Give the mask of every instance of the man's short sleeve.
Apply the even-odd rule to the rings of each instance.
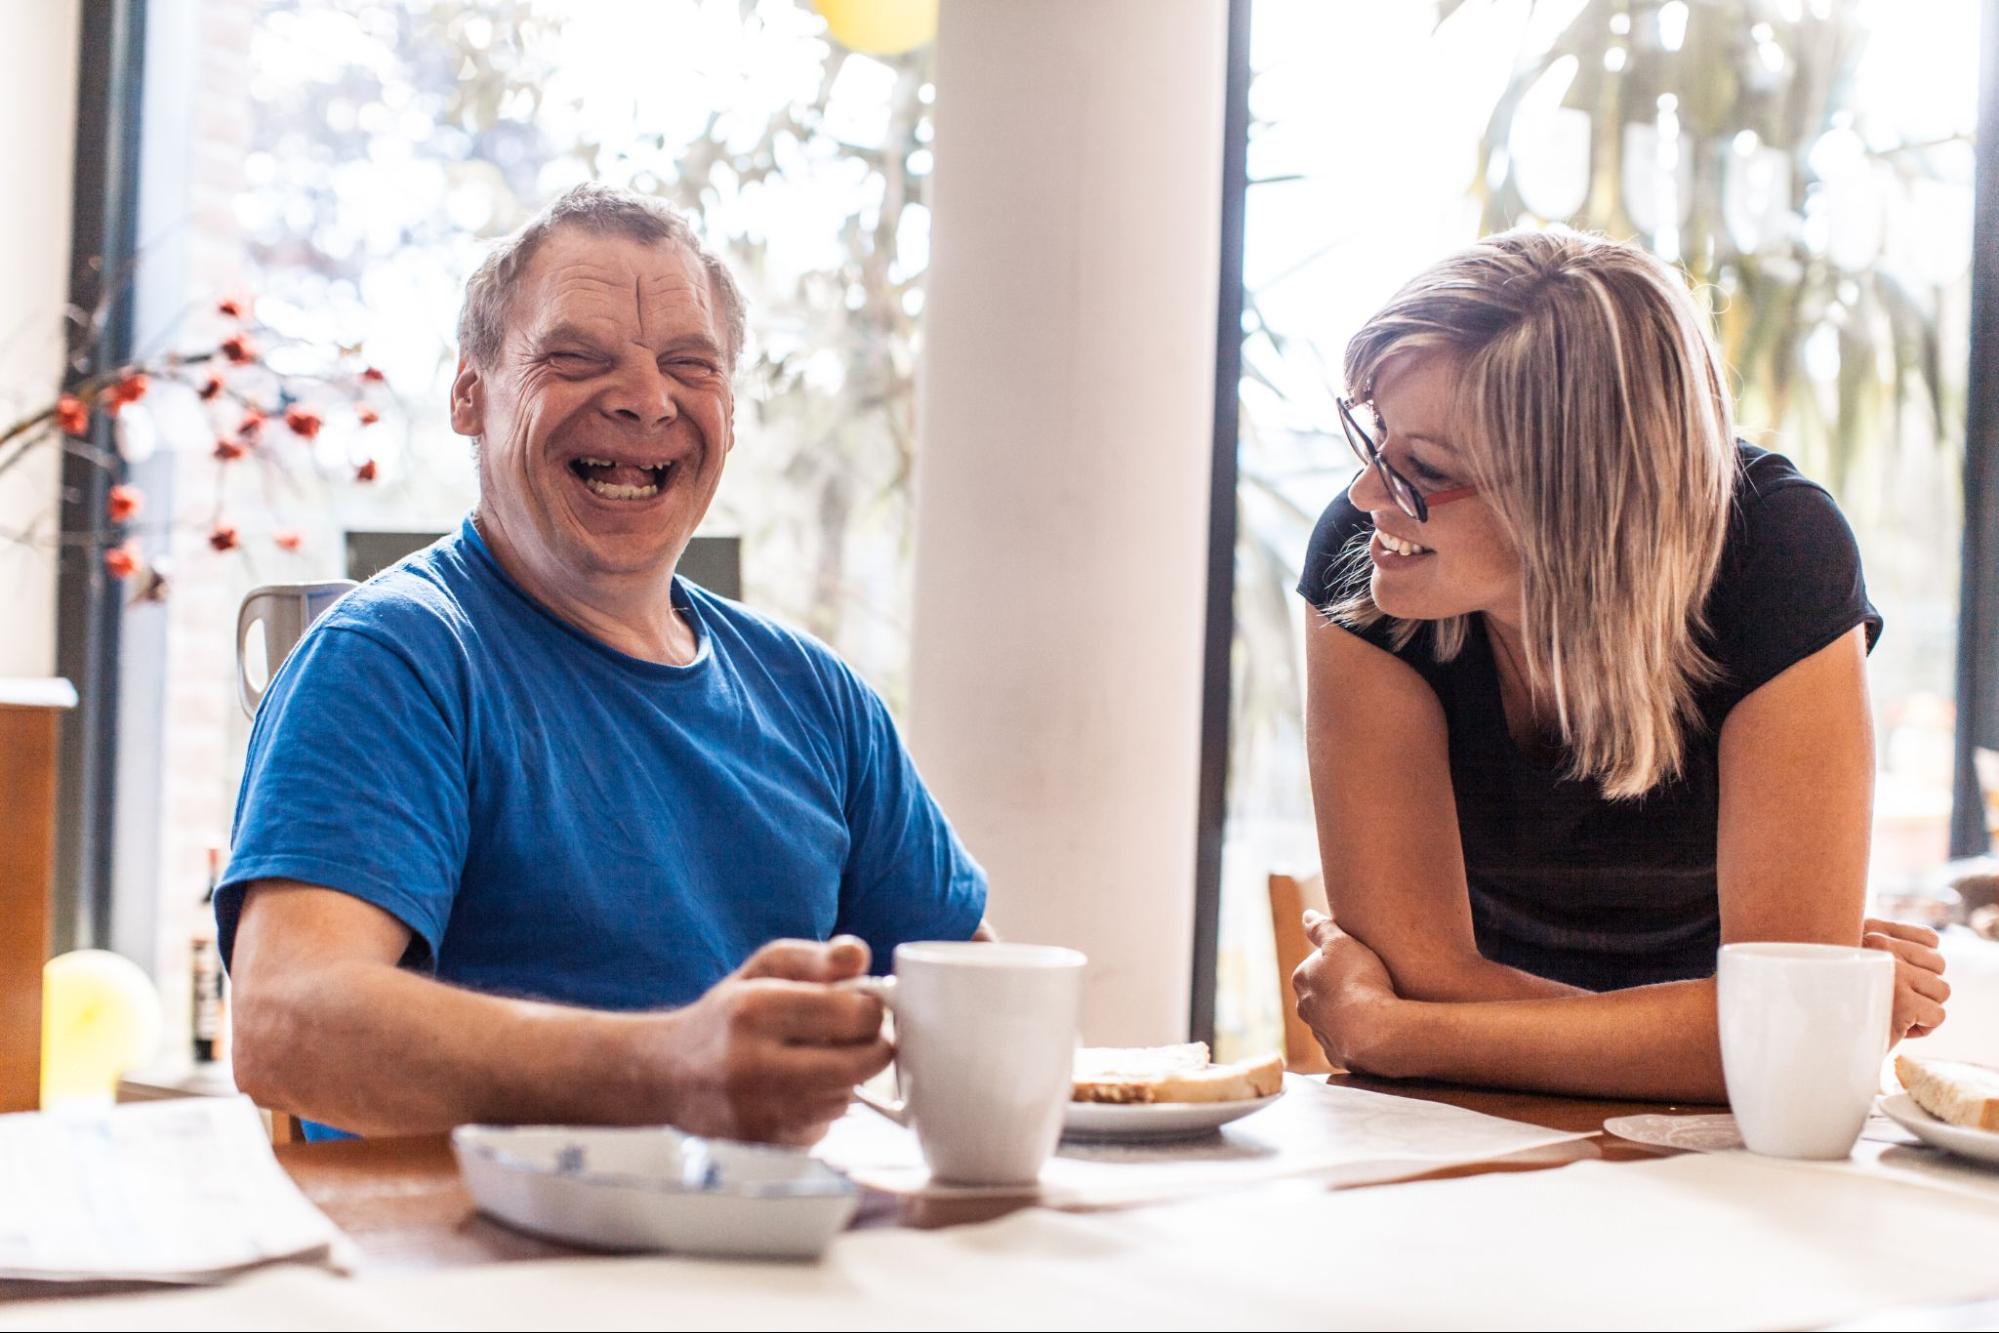
[[[427,966],[434,961],[458,886],[468,844],[469,804],[460,694],[419,670],[404,651],[377,637],[374,630],[326,622],[307,635],[266,693],[253,728],[238,801],[229,868],[215,903],[223,959],[229,960],[244,890],[250,882],[278,877],[323,886],[369,902],[401,920],[418,937],[410,959]]]
[[[983,919],[987,893],[986,875],[964,848],[921,779],[881,698],[842,667],[834,668],[845,721],[847,762],[845,811],[851,842],[841,884],[837,931],[857,935],[869,943],[876,972],[887,972],[895,945],[918,940],[962,940],[970,937]]]

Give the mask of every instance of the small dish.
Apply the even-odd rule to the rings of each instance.
[[[670,1128],[518,1127],[474,1125],[455,1129],[451,1141],[464,1181],[478,1207],[511,1227],[597,1249],[805,1259],[818,1257],[858,1207],[859,1189],[841,1173],[802,1152],[694,1137]]]
[[[1921,1108],[1907,1093],[1882,1098],[1881,1111],[1929,1145],[1984,1163],[1999,1165],[1999,1132],[1955,1125],[1937,1118]]]
[[[1224,1125],[1268,1107],[1283,1095],[1281,1090],[1266,1097],[1221,1102],[1122,1104],[1070,1102],[1065,1111],[1062,1136],[1067,1139],[1137,1141],[1181,1139],[1212,1133]]]

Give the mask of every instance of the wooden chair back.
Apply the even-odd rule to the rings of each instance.
[[[1322,877],[1316,873],[1299,876],[1275,872],[1269,876],[1268,888],[1276,955],[1279,1010],[1284,1020],[1284,1053],[1287,1070],[1312,1074],[1334,1071],[1308,1025],[1298,1016],[1291,981],[1292,974],[1314,949],[1302,926],[1302,914],[1308,909],[1328,911],[1328,902]]]

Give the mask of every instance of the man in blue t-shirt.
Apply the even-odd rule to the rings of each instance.
[[[235,1076],[258,1101],[358,1133],[424,1133],[471,1121],[673,1123],[696,1133],[797,1143],[815,1140],[888,1058],[877,1000],[835,983],[864,972],[904,940],[984,936],[985,881],[923,786],[879,698],[822,645],[674,577],[676,562],[714,495],[732,439],[731,372],[743,339],[742,299],[728,274],[669,209],[640,197],[582,186],[500,246],[467,284],[452,426],[477,442],[481,498],[460,530],[345,597],[302,641],[266,693],[253,730],[217,919],[235,987]]]

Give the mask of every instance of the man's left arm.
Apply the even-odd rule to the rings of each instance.
[[[869,942],[879,967],[888,966],[895,944],[920,939],[995,939],[984,917],[987,893],[986,875],[962,844],[920,776],[884,704],[871,689],[843,669],[842,725],[846,762],[844,810],[850,841],[843,873],[837,931],[856,935]]]

